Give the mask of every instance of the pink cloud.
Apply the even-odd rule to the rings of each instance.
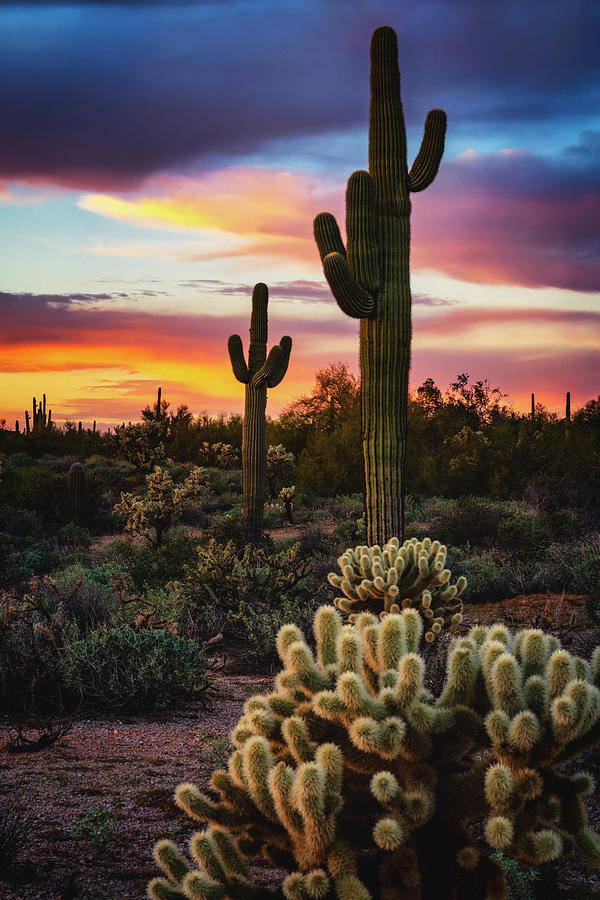
[[[600,195],[597,172],[565,165],[561,166],[527,153],[505,152],[488,156],[472,153],[442,164],[438,177],[429,190],[413,199],[412,269],[435,269],[457,279],[471,282],[513,284],[535,287],[552,286],[580,291],[600,291]]]

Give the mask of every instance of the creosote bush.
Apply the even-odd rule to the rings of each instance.
[[[206,660],[198,646],[193,642],[159,629],[134,631],[129,625],[114,628],[98,629],[82,640],[70,643],[58,665],[59,674],[66,687],[79,695],[86,704],[127,707],[135,709],[161,707],[174,697],[206,686]]]
[[[250,698],[232,736],[236,747],[225,769],[214,772],[211,784],[217,798],[213,800],[188,783],[177,788],[176,802],[193,820],[209,825],[190,839],[191,866],[168,839],[157,843],[154,856],[168,877],[153,880],[148,891],[153,900],[278,897],[293,900],[504,900],[507,895],[503,869],[491,854],[496,850],[527,867],[577,852],[594,865],[600,865],[600,838],[589,829],[582,798],[594,788],[590,775],[561,773],[560,764],[600,740],[600,648],[596,649],[591,664],[564,651],[557,639],[532,628],[512,634],[502,625],[476,626],[450,644],[445,682],[437,698],[424,688],[424,663],[419,651],[424,622],[416,609],[408,608],[380,619],[368,612],[359,613],[354,626],[343,624],[339,611],[321,606],[314,620],[316,654],[312,653],[296,625],[285,625],[278,634],[278,650],[283,666],[272,694]],[[290,872],[277,890],[255,885],[244,858],[257,855]],[[484,842],[474,835],[484,818]]]
[[[337,608],[350,614],[350,622],[356,621],[357,614],[364,611],[383,616],[411,607],[417,608],[427,624],[425,640],[431,643],[441,631],[460,624],[462,620],[462,594],[466,586],[466,580],[462,575],[454,585],[450,585],[451,571],[445,567],[447,548],[438,541],[409,539],[401,547],[397,538],[392,538],[383,548],[362,546],[346,550],[338,560],[342,575],[330,573],[328,577],[330,583],[343,591],[344,596],[333,600]]]

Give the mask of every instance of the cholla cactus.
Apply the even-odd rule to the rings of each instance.
[[[401,547],[397,538],[392,538],[383,548],[360,546],[346,550],[337,560],[343,574],[329,573],[328,580],[333,586],[341,589],[345,595],[334,600],[336,607],[350,615],[350,622],[355,621],[357,614],[366,611],[383,617],[391,613],[397,613],[403,608],[416,607],[428,625],[424,639],[430,643],[443,630],[459,624],[462,620],[462,595],[467,583],[462,575],[454,585],[450,584],[451,572],[445,567],[447,548],[438,541],[409,539]]]
[[[296,496],[295,484],[291,486],[282,488],[279,494],[279,498],[281,501],[288,520],[290,524],[294,524],[292,505]]]
[[[417,653],[424,621],[414,608],[381,619],[361,612],[355,626],[343,625],[339,611],[321,606],[315,618],[316,657],[295,625],[284,625],[278,636],[278,650],[283,663],[274,694],[250,698],[232,737],[236,747],[227,769],[214,772],[211,784],[219,799],[211,800],[189,783],[178,787],[175,801],[195,821],[208,823],[208,829],[191,837],[190,850],[198,869],[193,869],[170,841],[159,841],[154,855],[169,879],[154,879],[148,888],[152,900],[241,900],[270,897],[307,900],[505,900],[507,887],[500,867],[474,833],[484,816],[486,844],[529,866],[578,851],[593,864],[600,865],[600,839],[588,829],[581,797],[593,787],[588,775],[566,776],[556,766],[600,739],[600,647],[591,665],[561,649],[557,640],[531,628],[512,635],[502,626],[476,627],[450,647],[445,685],[437,699],[424,687],[424,661]],[[259,855],[290,873],[277,890],[255,885],[243,856]]]
[[[199,452],[199,459],[202,465],[226,469],[234,468],[239,462],[239,456],[233,445],[220,442],[213,443],[207,442],[202,442]]]
[[[295,466],[295,457],[293,453],[286,450],[282,444],[277,445],[269,445],[267,453],[266,476],[269,488],[270,495],[273,499],[277,494],[277,483],[281,484],[282,479],[286,479],[293,474]]]
[[[164,535],[179,516],[186,501],[203,497],[206,491],[208,475],[206,471],[198,467],[193,468],[183,483],[176,485],[167,470],[157,465],[146,478],[147,491],[145,497],[137,497],[130,493],[121,493],[120,501],[114,506],[114,512],[124,518],[124,529],[129,533],[143,536],[158,547],[162,545]]]

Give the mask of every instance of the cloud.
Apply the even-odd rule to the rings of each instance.
[[[589,131],[556,161],[522,151],[505,150],[489,154],[468,151],[443,163],[433,187],[413,198],[411,268],[437,270],[461,281],[541,287],[550,286],[585,292],[600,291],[600,165],[594,151],[599,136]],[[312,233],[312,218],[321,210],[333,211],[342,227],[345,215],[343,186],[320,174],[299,174],[246,166],[237,166],[194,177],[161,175],[148,179],[140,191],[124,197],[102,194],[84,194],[78,202],[83,209],[139,226],[198,235],[196,243],[157,245],[95,248],[93,252],[157,256],[162,254],[189,261],[256,256],[292,259],[316,265],[317,256]]]
[[[194,232],[201,236],[198,247],[183,249],[175,244],[165,249],[168,254],[189,261],[255,255],[281,256],[313,261],[317,256],[312,235],[312,219],[322,206],[340,206],[344,189],[323,188],[315,176],[293,175],[289,172],[241,166],[193,177],[160,175],[148,180],[137,194],[125,198],[102,194],[85,194],[78,201],[79,208],[113,219],[144,227],[184,233]],[[110,252],[110,248],[102,248],[99,252]]]
[[[598,160],[585,152],[590,140],[589,136],[580,143],[582,155],[566,154],[558,163],[525,152],[504,151],[487,155],[470,152],[443,164],[432,188],[413,199],[412,268],[435,269],[460,280],[484,283],[516,284],[531,287],[551,286],[585,292],[600,291],[600,167]]]
[[[104,3],[99,2],[1,4],[3,45],[0,50],[2,80],[9,88],[0,97],[0,112],[6,139],[0,147],[0,175],[10,178],[40,178],[87,189],[106,191],[130,188],[152,173],[166,169],[183,171],[197,165],[217,167],[252,153],[270,152],[274,140],[294,140],[301,158],[304,138],[366,128],[368,97],[368,43],[371,30],[385,20],[398,29],[407,121],[419,128],[427,107],[445,106],[456,133],[503,130],[555,121],[563,128],[578,115],[594,116],[597,106],[597,37],[600,14],[596,4],[553,1],[539,5],[533,40],[531,18],[523,16],[521,0],[483,4],[477,0],[431,0],[400,11],[395,0],[374,4],[309,1],[302,3],[261,2],[201,3]]]
[[[525,323],[536,327],[543,325],[556,326],[562,329],[583,329],[591,339],[595,333],[600,340],[600,311],[584,310],[542,309],[538,308],[528,309],[471,308],[454,310],[419,320],[419,331],[424,334],[439,335],[447,335],[462,334],[474,328],[483,326],[492,341],[497,338],[497,326],[504,326],[516,330]]]

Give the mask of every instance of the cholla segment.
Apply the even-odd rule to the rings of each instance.
[[[447,548],[438,541],[409,539],[401,547],[398,538],[393,538],[382,548],[378,546],[369,547],[361,545],[347,550],[337,559],[342,574],[330,573],[327,578],[333,586],[341,589],[345,596],[334,599],[335,606],[350,615],[350,621],[355,622],[359,613],[368,612],[381,618],[404,609],[414,608],[419,612],[425,627],[425,638],[429,643],[444,630],[459,625],[462,620],[462,595],[467,583],[463,575],[454,584],[450,584],[451,572],[445,567]],[[416,649],[420,636],[420,629],[409,637],[412,648]]]

